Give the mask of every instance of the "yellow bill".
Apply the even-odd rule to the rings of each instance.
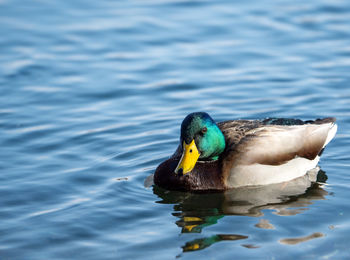
[[[183,143],[183,151],[182,156],[175,170],[175,174],[176,173],[182,172],[182,174],[185,174],[189,172],[194,168],[197,161],[200,155],[200,154],[197,148],[194,139],[190,144],[186,144],[185,140]]]

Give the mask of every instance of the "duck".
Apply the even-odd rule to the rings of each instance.
[[[216,123],[207,112],[194,112],[186,116],[182,122],[180,133],[180,143],[172,156],[160,164],[156,169],[153,176],[154,184],[164,189],[186,191],[216,191],[232,189],[240,187],[266,185],[287,182],[302,176],[316,167],[325,147],[336,136],[337,128],[336,119],[332,117],[304,121],[300,119],[282,118],[270,118],[251,120],[242,119],[225,121]]]

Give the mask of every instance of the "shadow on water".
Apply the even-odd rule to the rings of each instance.
[[[263,210],[271,210],[276,214],[282,216],[287,216],[296,215],[308,209],[307,206],[318,200],[323,200],[328,193],[322,187],[327,178],[325,172],[319,169],[315,169],[304,176],[289,182],[263,186],[237,188],[223,192],[213,193],[194,193],[165,190],[156,186],[153,187],[153,191],[161,200],[156,203],[170,204],[174,205],[172,214],[178,218],[175,223],[181,230],[181,233],[201,233],[206,227],[217,224],[218,220],[225,217],[225,215],[232,215],[256,217],[260,217],[264,215]],[[186,252],[200,250],[208,247],[217,242],[230,240],[232,241],[248,239],[248,236],[237,234],[218,234],[211,236],[193,240],[186,242],[181,251]],[[262,219],[254,226],[265,229],[275,229],[275,227],[266,220]],[[252,245],[242,245],[251,248]],[[293,240],[294,245],[298,242]],[[301,243],[304,238],[301,238]]]

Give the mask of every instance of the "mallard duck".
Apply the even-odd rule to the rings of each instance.
[[[297,119],[275,118],[270,118],[259,120],[234,120],[217,123],[205,112],[195,112],[186,116],[181,125],[180,143],[176,151],[170,158],[159,165],[154,174],[154,184],[167,189],[192,191],[201,190],[223,190],[245,186],[265,185],[290,181],[304,175],[310,170],[315,168],[325,147],[335,136],[337,129],[334,118],[327,118],[305,121]]]

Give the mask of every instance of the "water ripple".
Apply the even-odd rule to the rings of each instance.
[[[349,230],[348,218],[349,158],[347,148],[349,143],[350,65],[350,7],[346,1],[272,1],[253,2],[158,0],[125,2],[121,1],[74,2],[44,1],[29,3],[13,0],[0,2],[1,34],[7,36],[0,39],[0,155],[1,257],[7,259],[70,259],[73,254],[76,259],[212,258],[232,258],[233,249],[237,258],[253,259],[259,256],[288,259],[339,258],[349,257],[346,239]],[[181,120],[192,111],[208,111],[216,121],[238,118],[260,118],[272,116],[297,117],[308,119],[326,116],[336,116],[339,124],[338,134],[324,153],[319,166],[327,173],[329,186],[312,187],[300,193],[277,198],[255,206],[240,199],[246,191],[235,194],[202,194],[176,193],[144,187],[144,180],[153,173],[158,164],[170,156],[178,146]],[[267,194],[257,190],[247,195]]]

